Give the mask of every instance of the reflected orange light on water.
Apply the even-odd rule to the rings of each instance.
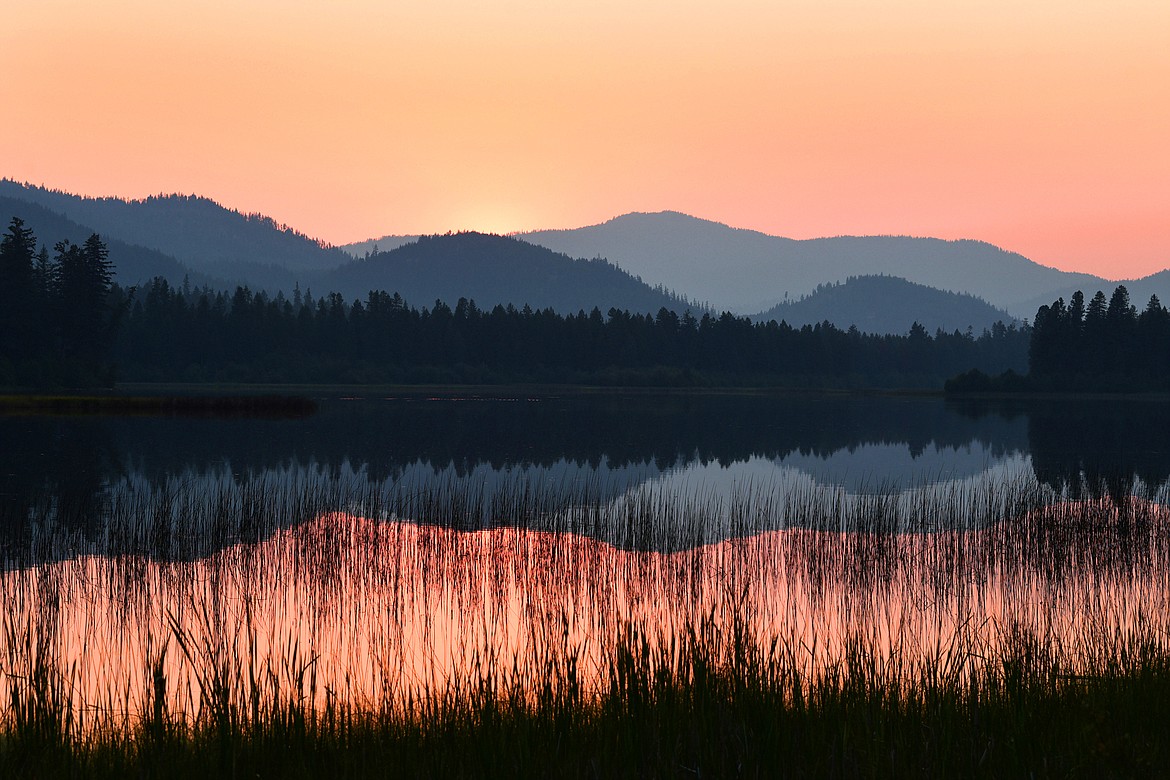
[[[901,535],[782,530],[671,553],[623,550],[574,534],[504,528],[471,533],[334,512],[254,545],[237,545],[195,562],[161,562],[134,557],[87,557],[6,572],[0,583],[7,608],[0,657],[9,679],[32,679],[39,665],[63,676],[76,709],[94,726],[127,727],[148,711],[157,670],[165,676],[168,709],[192,720],[205,715],[215,686],[244,713],[257,690],[270,701],[306,701],[321,709],[331,700],[374,711],[473,686],[488,676],[532,690],[572,659],[586,695],[602,690],[623,632],[632,626],[663,647],[705,627],[738,627],[765,649],[774,641],[781,660],[807,679],[845,658],[850,648],[863,649],[875,668],[898,676],[943,675],[955,680],[995,660],[1005,641],[1022,632],[1073,664],[1089,663],[1127,639],[1170,634],[1170,588],[1165,509],[1145,508],[1157,527],[1115,549],[1093,542],[1093,528],[1075,548],[1058,550],[1016,535],[1008,524],[985,530]],[[1046,523],[1075,523],[1077,507],[1065,503],[1047,511]]]

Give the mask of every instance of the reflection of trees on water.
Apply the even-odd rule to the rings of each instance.
[[[994,457],[1024,448],[1023,426],[994,418],[974,422],[935,399],[719,396],[600,397],[540,400],[325,402],[315,416],[298,420],[225,420],[134,418],[83,422],[104,428],[116,457],[109,458],[154,481],[183,472],[219,472],[227,463],[238,476],[313,462],[337,474],[345,463],[364,468],[372,481],[396,477],[409,463],[428,462],[437,470],[452,466],[460,474],[480,466],[549,466],[565,460],[596,469],[603,459],[612,467],[654,463],[661,471],[695,462],[726,464],[751,457],[778,458],[794,452],[819,458],[868,444],[905,445],[915,457],[933,445],[942,448],[981,442]],[[22,421],[0,419],[4,430]]]
[[[980,403],[889,397],[807,396],[614,396],[529,400],[325,402],[316,416],[294,420],[0,416],[0,554],[19,559],[31,554],[33,540],[62,534],[82,541],[120,532],[105,521],[121,495],[136,493],[168,522],[152,517],[151,550],[171,550],[158,555],[198,556],[226,542],[261,538],[273,527],[289,527],[345,503],[346,486],[475,484],[490,497],[494,488],[532,479],[530,484],[564,486],[581,479],[597,481],[597,498],[608,501],[668,470],[690,465],[778,461],[808,469],[810,458],[837,465],[809,483],[838,484],[844,469],[858,470],[886,444],[922,460],[930,468],[933,449],[953,452],[977,443],[990,460],[1029,451],[1037,480],[1059,491],[1067,487],[1074,497],[1127,494],[1136,478],[1152,488],[1170,480],[1170,452],[1163,432],[1170,428],[1170,406],[1148,401],[1074,401],[1066,399]],[[191,541],[184,507],[167,505],[171,492],[213,502],[227,494],[263,511],[251,526],[247,507],[226,512],[234,525],[224,535]],[[322,499],[311,506],[290,503],[272,510],[272,497],[291,495],[304,487]],[[651,490],[670,490],[669,483],[653,483]]]
[[[1027,421],[1028,448],[1037,480],[1059,491],[1066,488],[1075,499],[1107,495],[1117,499],[1130,494],[1136,479],[1152,490],[1170,482],[1170,406],[1164,402],[1136,399],[1102,400],[1044,399],[954,403],[953,408],[976,419],[989,415],[1009,420],[1023,416]]]
[[[649,395],[572,397],[537,400],[429,400],[325,401],[316,415],[295,420],[161,418],[0,417],[0,435],[8,445],[0,454],[3,525],[9,535],[28,533],[30,513],[50,495],[58,502],[59,516],[83,531],[97,529],[109,485],[125,480],[157,487],[187,475],[205,481],[208,488],[226,479],[238,483],[309,471],[322,480],[343,481],[357,473],[370,483],[425,479],[428,473],[475,477],[503,469],[524,470],[535,468],[554,479],[569,478],[578,466],[588,476],[603,471],[615,486],[690,464],[729,464],[753,458],[822,458],[879,443],[906,448],[915,459],[933,448],[962,448],[976,441],[994,458],[1024,449],[1024,425],[995,415],[974,420],[937,399],[879,397]]]
[[[4,446],[0,459],[0,539],[10,543],[31,533],[49,530],[41,527],[46,521],[58,524],[66,521],[76,533],[92,534],[100,529],[105,513],[108,483],[125,472],[108,427],[95,419],[71,420],[47,417],[19,417],[0,421]]]

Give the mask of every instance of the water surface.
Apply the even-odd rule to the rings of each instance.
[[[602,683],[632,630],[671,654],[692,638],[734,628],[805,676],[825,671],[856,650],[892,674],[967,675],[1025,637],[1071,669],[1087,668],[1126,644],[1170,637],[1170,522],[1163,507],[1170,464],[1162,437],[1169,416],[1160,403],[1052,403],[1004,408],[950,404],[939,398],[788,396],[599,396],[595,397],[323,399],[318,415],[300,420],[0,417],[3,515],[5,625],[0,660],[17,689],[46,668],[93,723],[125,727],[145,711],[161,674],[171,711],[201,718],[222,694],[243,709],[258,696],[324,706],[331,697],[375,710],[491,678],[527,689],[570,670],[584,690]]]

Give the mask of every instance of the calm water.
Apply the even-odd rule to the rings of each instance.
[[[1170,633],[1170,570],[1163,499],[1170,470],[1170,409],[1154,402],[1053,402],[1011,407],[958,405],[931,398],[791,396],[604,396],[527,399],[322,399],[320,413],[301,420],[0,417],[5,619],[0,661],[15,680],[49,657],[79,704],[116,721],[141,711],[151,673],[164,648],[171,706],[192,716],[202,710],[207,669],[233,669],[232,695],[245,702],[253,670],[263,669],[284,694],[320,701],[328,690],[364,707],[481,674],[484,662],[539,677],[538,659],[575,657],[586,677],[604,668],[615,636],[631,624],[666,638],[704,620],[746,620],[760,643],[778,638],[802,670],[817,670],[859,641],[878,659],[916,659],[958,672],[986,660],[1007,633],[1025,630],[1066,654],[1071,664],[1089,661],[1118,637]]]
[[[588,483],[612,500],[644,490],[727,495],[747,485],[778,490],[838,489],[852,496],[907,490],[940,483],[969,484],[1019,473],[1055,490],[1125,492],[1136,482],[1154,488],[1170,480],[1170,452],[1164,432],[1170,429],[1170,407],[1154,402],[1042,402],[1016,408],[955,404],[932,398],[838,397],[601,396],[528,399],[321,399],[320,413],[301,420],[0,417],[0,504],[5,534],[17,545],[30,507],[51,492],[76,534],[105,536],[99,512],[69,510],[96,506],[114,494],[184,490],[207,493],[228,484],[261,483],[278,487],[310,481],[342,491],[399,485],[476,484],[488,493],[519,480],[544,487]],[[507,518],[484,517],[482,525],[507,524]],[[289,516],[288,525],[308,519]]]

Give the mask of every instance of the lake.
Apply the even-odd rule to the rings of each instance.
[[[13,681],[48,671],[91,726],[125,726],[147,710],[161,674],[168,710],[196,720],[223,701],[244,708],[259,695],[325,706],[332,699],[371,709],[490,681],[529,694],[551,679],[589,691],[604,685],[624,642],[637,635],[667,662],[692,639],[727,654],[746,638],[807,679],[861,650],[892,677],[926,673],[960,680],[1026,638],[1067,669],[1092,668],[1118,643],[1166,636],[1170,628],[1170,544],[1165,541],[1170,409],[1160,402],[1052,400],[1013,404],[957,403],[934,397],[648,393],[527,397],[323,397],[317,414],[301,419],[0,416],[4,619],[0,655]]]

